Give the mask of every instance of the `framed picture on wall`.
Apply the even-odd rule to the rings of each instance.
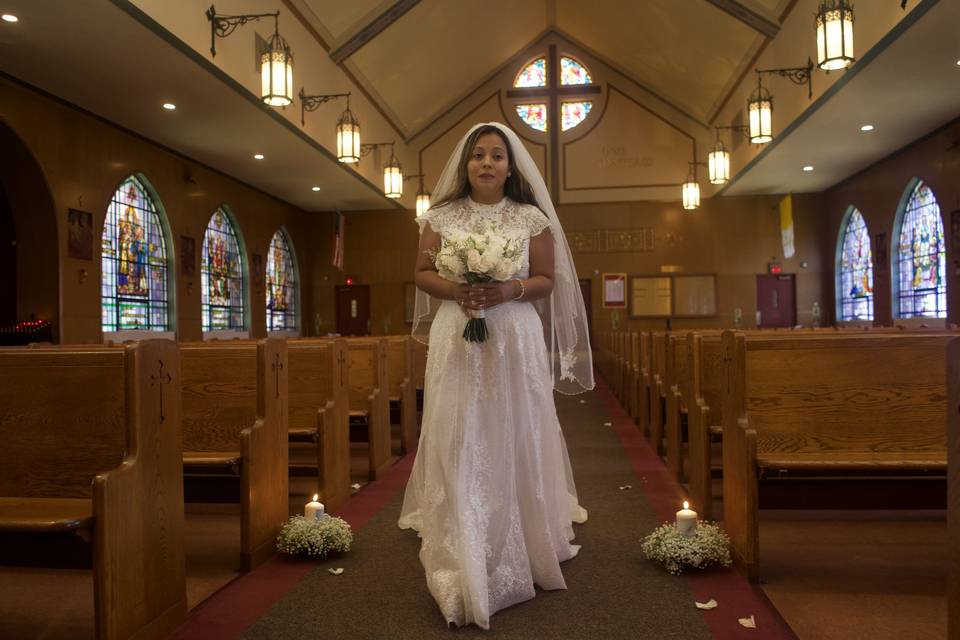
[[[602,301],[602,307],[612,309],[625,309],[627,306],[626,273],[604,273],[602,277],[603,296]]]
[[[635,317],[670,317],[672,310],[672,301],[671,278],[667,276],[633,276],[631,280],[631,299],[630,316]]]
[[[195,273],[196,258],[195,247],[195,238],[181,235],[179,238],[180,246],[180,271],[182,276],[193,276]]]
[[[93,246],[92,213],[70,208],[68,212],[68,255],[72,258],[88,260],[93,260],[92,244]]]

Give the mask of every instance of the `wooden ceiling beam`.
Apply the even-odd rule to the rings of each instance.
[[[706,0],[712,4],[749,27],[759,32],[768,38],[773,39],[779,32],[780,26],[774,22],[742,4],[737,0]]]
[[[399,0],[386,10],[356,32],[345,42],[331,52],[330,57],[338,65],[348,58],[418,4],[421,0]]]

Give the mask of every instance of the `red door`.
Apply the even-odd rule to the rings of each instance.
[[[370,297],[369,286],[365,285],[336,286],[336,329],[339,334],[345,336],[361,336],[370,334]]]
[[[796,325],[795,280],[795,274],[757,275],[757,327],[762,328],[791,327]]]

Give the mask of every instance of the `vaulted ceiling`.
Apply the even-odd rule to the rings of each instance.
[[[422,0],[418,2],[374,1],[300,0],[293,4],[327,41],[333,57],[340,60],[367,89],[407,139],[415,135],[548,30],[558,32],[668,102],[702,122],[708,121],[767,37],[777,32],[781,14],[791,0],[610,0],[600,3],[577,0],[542,0],[536,1],[490,0],[480,3]]]

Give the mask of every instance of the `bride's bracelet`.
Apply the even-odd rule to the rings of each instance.
[[[518,295],[513,298],[513,301],[517,301],[519,300],[524,296],[525,292],[525,288],[522,279],[517,278],[516,281],[520,286],[520,291]]]

